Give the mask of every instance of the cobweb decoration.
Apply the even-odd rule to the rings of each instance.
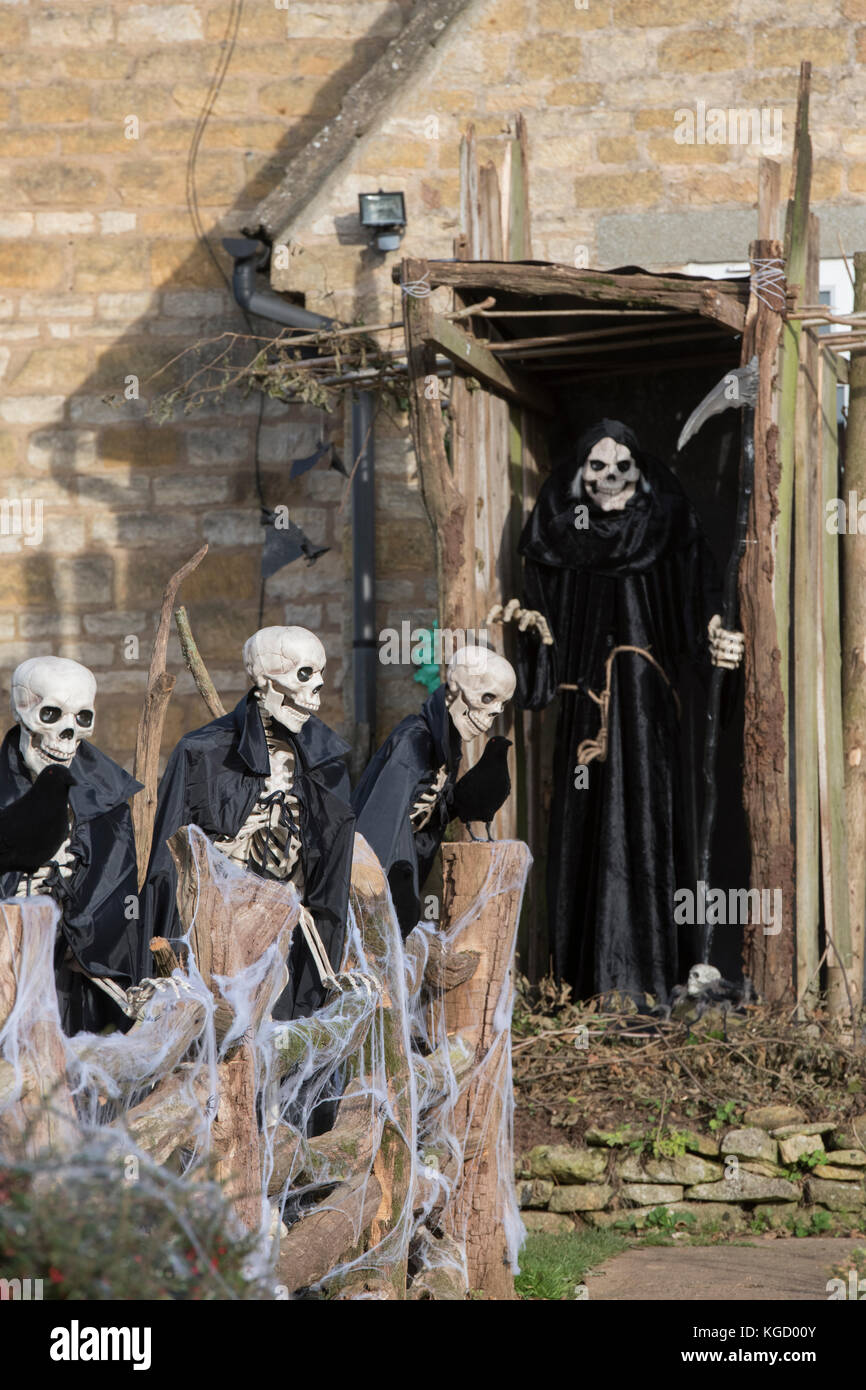
[[[218,851],[199,828],[191,824],[170,841],[178,869],[178,905],[185,930],[174,972],[134,993],[138,1015],[127,1034],[63,1036],[52,981],[57,909],[47,898],[0,904],[0,1152],[73,1157],[99,1141],[147,1168],[168,1163],[178,1182],[191,1181],[203,1161],[211,1161],[233,1204],[238,1226],[254,1242],[249,1277],[268,1281],[275,1297],[459,1299],[467,1296],[486,1253],[478,1244],[497,1244],[500,1265],[515,1270],[523,1232],[513,1192],[510,1027],[514,938],[530,857],[519,842],[445,846],[446,870],[466,852],[479,873],[469,896],[454,898],[448,927],[421,921],[403,942],[383,869],[362,837],[356,836],[345,951],[336,989],[312,1017],[276,1022],[271,1011],[287,980],[286,963],[301,904],[294,886],[249,874]],[[486,1210],[492,1229],[478,1233],[478,1207]]]

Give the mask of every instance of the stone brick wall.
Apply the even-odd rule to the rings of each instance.
[[[261,531],[254,471],[258,402],[231,397],[157,428],[147,413],[164,377],[149,378],[197,339],[246,330],[218,267],[194,232],[188,205],[187,160],[213,73],[222,56],[229,64],[198,151],[196,185],[200,215],[221,269],[229,269],[219,238],[238,231],[299,148],[337,111],[343,94],[405,22],[410,0],[246,2],[229,56],[225,0],[133,4],[123,0],[0,0],[0,166],[4,183],[0,229],[1,496],[43,503],[44,536],[38,545],[15,533],[1,536],[0,663],[5,681],[22,656],[50,650],[88,662],[100,680],[99,743],[129,762],[156,608],[165,578],[206,539],[212,552],[183,592],[200,644],[227,704],[243,690],[239,645],[258,622]],[[782,160],[789,158],[798,61],[814,61],[815,201],[828,236],[838,226],[853,252],[866,182],[866,107],[861,63],[866,51],[866,0],[614,0],[476,0],[399,99],[288,232],[289,264],[273,283],[306,294],[308,307],[349,319],[399,316],[389,257],[370,253],[355,221],[358,191],[389,185],[405,190],[410,222],[401,253],[449,256],[458,226],[458,133],[473,120],[485,155],[498,160],[509,118],[522,108],[529,125],[534,255],[601,265],[639,259],[657,266],[742,255],[754,225],[757,146],[676,144],[673,112],[696,105],[778,107],[783,115]],[[310,569],[299,561],[268,583],[264,621],[300,621],[320,629],[331,656],[325,717],[348,729],[349,571],[343,479],[317,471],[289,485],[286,460],[309,453],[325,430],[343,435],[343,420],[269,402],[258,439],[263,491],[330,551]],[[381,412],[377,425],[379,619],[382,626],[429,623],[435,611],[431,545],[403,420]],[[380,734],[423,694],[406,669],[381,668]],[[207,716],[184,675],[171,707],[165,745]],[[140,400],[125,399],[130,375],[139,378]]]
[[[214,70],[223,51],[230,10],[226,3],[51,3],[0,3],[0,171],[4,185],[0,221],[0,497],[42,503],[42,540],[32,545],[10,517],[1,537],[0,663],[5,691],[14,665],[26,655],[52,651],[89,663],[99,677],[98,743],[129,765],[160,594],[170,573],[206,539],[211,553],[182,591],[202,650],[227,705],[244,689],[239,647],[258,623],[261,534],[254,474],[257,402],[231,399],[157,427],[149,416],[149,404],[164,382],[151,375],[199,338],[247,330],[222,275],[194,231],[188,207],[187,157]],[[222,269],[231,272],[220,238],[235,233],[282,173],[287,159],[337,109],[343,93],[403,25],[405,5],[393,0],[325,5],[292,4],[290,12],[264,0],[246,1],[226,76],[201,143],[195,179],[201,218]],[[330,548],[299,591],[289,570],[269,584],[264,622],[298,621],[319,628],[332,655],[325,716],[342,726],[343,607],[342,482],[334,471],[287,486],[287,460],[310,453],[324,430],[343,432],[313,409],[267,404],[258,445],[267,505],[291,504],[291,516]],[[209,717],[183,672],[169,711],[165,745]],[[139,401],[125,399],[130,375],[139,378]]]
[[[856,1115],[844,1122],[832,1120],[808,1122],[802,1108],[778,1104],[746,1109],[742,1124],[719,1134],[694,1130],[677,1131],[662,1142],[638,1126],[625,1125],[615,1130],[593,1127],[585,1134],[585,1147],[539,1145],[515,1160],[517,1200],[527,1229],[557,1233],[587,1226],[632,1231],[681,1228],[696,1233],[778,1230],[800,1235],[826,1233],[855,1234],[866,1229],[864,1177],[866,1162],[863,1140],[866,1116]]]

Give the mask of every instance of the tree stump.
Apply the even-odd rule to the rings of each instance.
[[[444,996],[448,1034],[457,1033],[476,1044],[476,1076],[453,1104],[453,1129],[463,1149],[463,1168],[443,1217],[444,1231],[464,1245],[469,1289],[482,1291],[491,1300],[515,1299],[508,1235],[517,1217],[513,1196],[511,1043],[510,1028],[513,993],[513,962],[522,894],[532,860],[528,847],[520,841],[443,844],[443,919],[450,944],[459,944],[460,951],[478,951],[479,963],[474,975]]]

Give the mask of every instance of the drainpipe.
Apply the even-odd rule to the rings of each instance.
[[[374,399],[371,391],[359,391],[351,400],[351,462],[354,469],[352,485],[353,628],[353,664],[355,731],[354,770],[359,776],[372,754],[376,728],[376,672],[377,648],[375,598],[375,572]]]
[[[334,320],[311,312],[288,302],[271,290],[260,291],[255,288],[256,273],[260,263],[267,252],[259,241],[248,238],[225,238],[222,243],[224,248],[234,260],[233,289],[237,302],[248,312],[289,327],[310,331],[334,326]]]
[[[374,405],[372,391],[359,391],[352,401],[350,434],[352,464],[358,459],[352,482],[353,644],[354,720],[356,729],[353,754],[353,773],[358,777],[369,759],[376,726],[375,530],[374,485]],[[234,260],[233,289],[237,302],[247,312],[288,327],[309,331],[332,327],[335,321],[289,303],[274,292],[255,289],[256,274],[266,250],[259,241],[248,238],[225,238],[222,246]]]

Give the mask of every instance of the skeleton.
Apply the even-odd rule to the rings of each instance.
[[[20,747],[23,759],[34,778],[45,768],[53,764],[70,765],[82,740],[92,736],[95,725],[94,704],[96,692],[96,679],[87,668],[70,659],[49,656],[27,659],[14,670],[11,689],[12,716],[20,726]]]
[[[512,698],[516,684],[516,674],[507,659],[484,647],[466,646],[458,649],[447,668],[446,683],[448,690],[446,701],[451,719],[464,742],[471,742],[480,734],[489,732],[496,717],[504,711],[506,703]]]
[[[621,511],[633,496],[639,484],[646,488],[647,484],[628,446],[605,436],[592,446],[582,467],[576,475],[571,488],[572,495],[581,500],[586,493],[594,504],[604,511]]]
[[[575,475],[570,490],[572,496],[579,500],[587,496],[592,504],[606,512],[623,510],[639,488],[647,491],[649,486],[628,446],[605,436],[592,446],[584,462]],[[720,614],[714,614],[708,625],[709,652],[712,665],[732,670],[740,666],[745,650],[745,638],[743,632],[724,629]],[[506,605],[494,605],[487,616],[486,623],[517,621],[519,632],[534,627],[545,645],[552,645],[553,639],[545,617],[535,610],[522,609],[518,599],[510,599]]]
[[[489,731],[496,717],[502,712],[514,693],[516,677],[512,667],[503,657],[484,647],[467,646],[457,650],[446,671],[447,696],[446,701],[450,717],[463,741],[468,742]],[[413,831],[421,830],[429,822],[435,806],[445,787],[448,777],[448,768],[444,764],[432,774],[432,779],[412,805],[409,816]]]
[[[23,760],[33,779],[51,765],[71,766],[82,741],[94,733],[96,680],[87,668],[72,660],[51,656],[26,659],[14,670],[11,686],[11,706],[14,719],[20,725],[19,746]],[[79,861],[78,856],[69,850],[74,818],[69,810],[69,833],[53,859],[30,875],[22,876],[15,895],[24,897],[46,892],[55,896],[72,875]]]
[[[302,891],[303,873],[299,802],[291,790],[295,776],[295,753],[284,731],[299,732],[308,718],[319,709],[326,655],[320,640],[312,632],[300,627],[269,627],[254,634],[244,645],[243,658],[247,674],[256,686],[256,696],[268,746],[270,771],[249,815],[235,836],[216,836],[215,845],[234,862],[270,876],[291,881]]]

